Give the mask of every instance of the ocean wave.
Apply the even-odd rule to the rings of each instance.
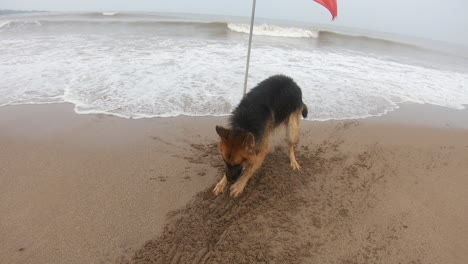
[[[27,20],[21,21],[15,20],[11,20],[9,21],[0,21],[0,29],[6,29],[15,31],[16,29],[23,28],[29,26],[42,26],[42,25],[41,21],[37,20]]]
[[[119,13],[117,12],[105,12],[101,13],[102,15],[107,16],[113,16]]]
[[[111,25],[134,26],[156,26],[160,25],[162,26],[166,25],[195,26],[204,26],[208,28],[210,27],[214,28],[225,27],[227,28],[227,22],[199,22],[177,21],[164,21],[142,20],[132,20],[110,19],[105,19],[101,20],[97,19],[41,19],[39,20],[20,20],[0,21],[0,28],[3,27],[8,26],[12,27],[30,25],[36,25],[40,26],[43,25],[60,27],[61,26],[65,26],[69,27],[75,25],[75,26],[92,25]],[[109,15],[110,17],[118,15]]]
[[[11,21],[7,20],[8,21],[0,21],[0,29],[4,27],[6,27],[10,25]]]
[[[263,25],[254,26],[253,30],[253,34],[256,35],[268,36],[279,37],[306,38],[318,38],[319,34],[319,30],[314,30],[298,28],[286,27],[279,27],[279,26],[263,24]],[[241,33],[245,33],[250,34],[250,25],[246,24],[228,23],[227,25],[230,30]]]
[[[192,26],[202,26],[207,29],[219,30],[221,27],[234,32],[250,34],[250,25],[246,24],[242,24],[223,22],[208,21],[204,22],[161,20],[133,20],[118,18],[113,18],[122,15],[118,13],[103,12],[105,13],[92,13],[86,14],[93,17],[88,19],[78,18],[66,19],[62,18],[27,20],[22,20],[0,21],[0,28],[8,26],[14,28],[15,26],[36,25],[40,26],[44,24],[48,26],[74,26],[93,25],[104,25],[109,24],[127,26],[148,26],[169,25]],[[263,24],[263,25],[254,26],[253,34],[256,35],[276,37],[299,38],[319,38],[319,30],[306,29],[290,27],[283,27],[272,25]]]
[[[175,17],[150,15],[142,15],[129,13],[109,12],[90,12],[82,14],[69,16],[63,15],[48,15],[34,17],[34,19],[25,20],[19,19],[4,21],[0,21],[0,29],[4,28],[8,28],[13,31],[18,27],[25,30],[25,26],[43,26],[59,27],[64,26],[68,32],[73,32],[73,26],[79,27],[84,26],[99,26],[114,25],[133,27],[150,27],[171,25],[201,27],[208,31],[212,30],[218,32],[223,28],[228,31],[240,33],[249,34],[250,28],[250,24],[235,23],[220,21],[195,21],[179,19]],[[321,38],[322,34],[327,37],[331,35],[333,38],[372,39],[384,41],[389,41],[387,40],[354,34],[350,34],[328,30],[310,29],[295,27],[285,27],[274,25],[265,24],[254,26],[253,33],[255,35],[290,38]]]

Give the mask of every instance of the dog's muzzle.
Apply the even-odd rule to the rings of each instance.
[[[242,165],[231,165],[226,163],[226,169],[225,171],[226,177],[229,183],[233,183],[238,180],[238,179],[241,175],[244,168]]]

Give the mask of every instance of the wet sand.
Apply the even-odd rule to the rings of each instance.
[[[70,104],[14,106],[0,108],[0,258],[2,263],[282,263],[468,263],[468,191],[468,132],[465,121],[467,111],[456,111],[427,106],[409,106],[384,117],[351,121],[303,122],[296,156],[303,169],[297,173],[290,169],[282,132],[278,134],[262,168],[253,178],[242,195],[234,200],[226,193],[216,198],[210,192],[221,176],[222,161],[216,151],[217,136],[213,126],[226,123],[226,117],[185,117],[130,120],[101,115],[75,115]]]

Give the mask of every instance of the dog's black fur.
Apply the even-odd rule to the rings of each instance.
[[[276,127],[285,121],[289,116],[292,113],[303,107],[302,116],[307,117],[308,111],[307,107],[302,100],[302,91],[292,78],[282,75],[274,75],[261,82],[244,96],[240,103],[234,110],[230,119],[230,123],[234,132],[242,133],[251,132],[254,136],[256,141],[261,141],[262,136],[266,127],[268,121],[273,121],[273,126]]]

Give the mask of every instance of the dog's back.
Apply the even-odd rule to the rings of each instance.
[[[268,78],[261,82],[244,97],[234,111],[231,117],[231,126],[235,129],[242,129],[253,133],[257,139],[261,138],[266,126],[268,122],[272,122],[273,128],[285,122],[290,115],[294,112],[302,108],[302,116],[307,117],[307,109],[302,100],[302,93],[300,87],[289,77],[282,75],[276,75]]]

